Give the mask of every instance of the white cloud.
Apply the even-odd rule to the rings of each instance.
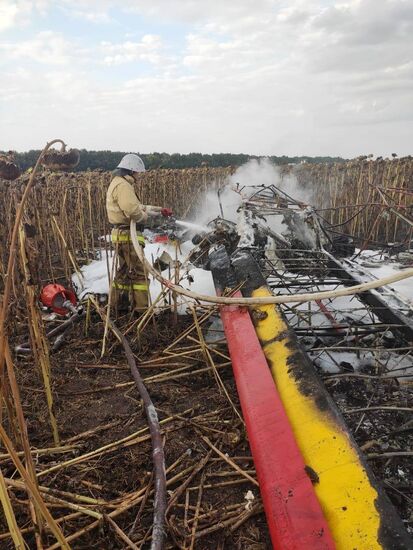
[[[69,16],[89,22],[96,24],[108,24],[113,21],[109,14],[105,11],[95,10],[97,11],[80,10],[76,9],[72,11],[73,10],[64,10]]]
[[[30,15],[35,11],[44,14],[49,6],[50,0],[0,0],[0,32],[16,27],[24,26],[28,23]]]
[[[203,23],[207,20],[223,20],[234,19],[242,17],[255,17],[260,14],[263,14],[272,9],[274,2],[273,0],[239,0],[235,1],[231,0],[209,0],[205,1],[195,0],[129,0],[127,8],[129,11],[133,11],[155,17],[171,20],[180,20],[193,23]]]
[[[107,65],[116,65],[139,60],[140,61],[145,61],[156,64],[160,61],[160,51],[162,48],[162,41],[160,36],[147,34],[143,36],[140,42],[127,41],[122,43],[115,44],[110,42],[101,42],[101,48],[105,56],[103,61]]]
[[[63,34],[41,30],[28,39],[0,42],[1,57],[14,63],[16,69],[4,78],[0,101],[7,102],[2,122],[9,122],[11,147],[34,146],[29,137],[14,130],[13,117],[22,117],[26,107],[41,124],[42,138],[60,122],[80,146],[129,149],[180,151],[241,151],[266,154],[340,154],[349,156],[372,150],[380,155],[396,148],[400,154],[410,152],[413,112],[413,3],[409,0],[226,0],[131,0],[126,3],[116,0],[80,0],[74,4],[66,0],[56,0],[53,5],[64,9],[68,15],[106,24],[108,38],[104,40],[78,36],[75,25]],[[39,2],[13,2],[0,0],[0,6],[7,6],[7,26],[16,25],[15,5],[27,15],[41,7]],[[130,34],[136,16],[151,22],[151,31],[137,39]],[[182,28],[186,28],[183,46],[174,49],[172,36]],[[28,59],[43,63],[46,71],[41,75],[26,65]],[[44,121],[52,105],[54,114],[48,128]],[[150,75],[143,72],[146,63],[153,64]],[[42,2],[46,25],[48,3]],[[38,104],[39,95],[46,99]],[[130,24],[124,22],[125,13]]]
[[[17,18],[19,14],[19,8],[15,2],[5,0],[4,2],[0,4],[0,31],[10,28],[14,25]]]
[[[0,3],[0,32],[10,29],[16,26],[24,25],[27,21],[28,17],[36,6],[36,2],[33,2],[25,0],[2,0]]]
[[[79,55],[80,51],[69,41],[64,38],[60,33],[56,33],[52,31],[41,31],[32,39],[28,40],[0,43],[0,51],[2,54],[1,58],[3,61],[12,60],[34,61],[46,65],[63,65],[68,63],[75,56]]]

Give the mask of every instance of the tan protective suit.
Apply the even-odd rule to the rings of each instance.
[[[138,225],[143,225],[150,216],[159,213],[161,208],[142,205],[135,193],[133,185],[134,181],[133,177],[128,175],[123,176],[115,175],[110,184],[107,192],[106,205],[109,222],[114,226],[112,230],[111,237],[117,251],[118,263],[118,268],[112,284],[111,293],[111,303],[117,311],[126,310],[130,307],[133,311],[142,312],[148,307],[148,283],[143,266],[134,250],[131,240],[129,226],[131,220],[135,220]],[[138,239],[144,247],[144,237],[138,233]]]

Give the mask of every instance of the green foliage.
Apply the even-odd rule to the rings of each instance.
[[[196,153],[183,154],[177,153],[172,154],[153,152],[155,153],[143,154],[139,153],[143,160],[147,169],[170,168],[193,168],[206,165],[210,167],[216,167],[239,166],[251,159],[265,158],[259,156],[243,154],[221,153],[208,154]],[[89,151],[81,148],[80,153],[80,161],[74,171],[82,171],[100,169],[107,171],[113,170],[117,165],[122,157],[127,152],[103,151]],[[294,157],[282,156],[269,156],[268,158],[275,164],[299,163],[302,161],[313,163],[318,162],[326,162],[330,163],[343,160],[343,159],[335,157],[318,157],[298,156]],[[15,159],[23,171],[33,167],[40,153],[37,149],[21,153],[15,153]]]

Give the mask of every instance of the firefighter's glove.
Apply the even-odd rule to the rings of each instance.
[[[161,210],[161,214],[162,216],[168,218],[166,217],[171,217],[173,215],[173,211],[171,209],[167,208],[162,208]]]
[[[161,213],[162,208],[161,207],[153,206],[149,206],[149,205],[145,207],[145,209],[149,219],[151,219],[159,217]]]

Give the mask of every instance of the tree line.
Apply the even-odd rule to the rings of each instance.
[[[263,157],[245,154],[220,153],[214,154],[191,153],[185,154],[175,153],[171,154],[154,152],[155,153],[138,153],[144,162],[147,169],[169,168],[174,169],[194,168],[202,166],[216,167],[239,166],[251,159],[258,159]],[[83,171],[99,169],[106,171],[111,171],[116,167],[120,160],[126,152],[102,150],[103,151],[96,151],[80,149],[80,161],[74,171]],[[339,157],[324,157],[296,156],[292,157],[286,156],[274,156],[265,157],[270,159],[275,164],[280,165],[284,164],[306,162],[313,163],[326,162],[330,163],[345,160]],[[32,150],[25,152],[15,152],[14,156],[17,163],[23,171],[34,165],[40,153],[40,150]]]

